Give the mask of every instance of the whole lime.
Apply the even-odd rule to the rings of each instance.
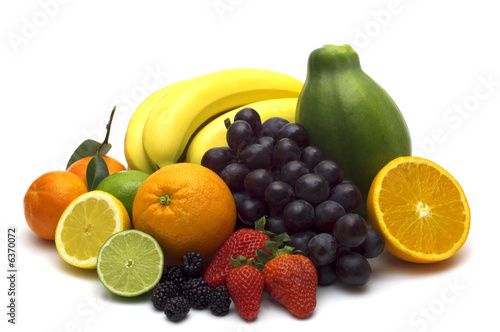
[[[149,176],[149,174],[138,170],[125,170],[110,175],[103,179],[98,185],[96,189],[104,191],[112,195],[122,202],[126,209],[132,221],[132,208],[135,196],[139,188]]]

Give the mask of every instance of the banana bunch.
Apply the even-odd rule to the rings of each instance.
[[[281,117],[291,122],[295,122],[295,111],[298,98],[278,98],[249,104],[235,109],[221,115],[202,128],[194,137],[188,147],[186,155],[186,162],[201,164],[201,160],[205,152],[211,148],[218,147],[227,147],[226,135],[227,129],[225,125],[225,119],[228,119],[232,122],[237,112],[242,109],[248,107],[252,108],[258,112],[262,122],[272,117]]]
[[[216,140],[217,130],[215,125],[204,128],[215,121],[216,117],[223,117],[222,122],[224,129],[224,114],[252,104],[264,119],[274,116],[281,116],[294,121],[295,108],[303,83],[296,79],[287,75],[269,70],[239,68],[224,70],[195,77],[191,79],[174,83],[155,92],[142,102],[131,117],[126,133],[124,144],[125,155],[129,168],[151,173],[164,166],[182,161],[186,161],[199,163],[204,152],[214,144],[225,146],[225,130],[223,134],[224,144],[220,145]],[[256,102],[264,102],[259,107]]]

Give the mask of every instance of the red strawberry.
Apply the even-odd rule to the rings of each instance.
[[[203,277],[212,288],[225,284],[227,276],[232,267],[230,262],[232,257],[236,257],[238,255],[249,258],[256,258],[256,249],[266,250],[264,242],[270,240],[269,236],[265,234],[264,227],[266,219],[262,218],[256,221],[256,230],[250,229],[241,229],[233,233],[225,242],[216,254],[213,260],[207,268]]]
[[[259,268],[263,268],[263,265],[258,263],[254,265],[252,257],[247,261],[245,257],[238,256],[237,260],[232,258],[231,263],[234,267],[229,272],[227,278],[226,285],[229,292],[230,296],[234,303],[237,310],[244,319],[248,321],[251,321],[257,318],[264,289],[264,276],[262,272]]]
[[[265,281],[265,288],[272,298],[283,305],[295,316],[300,318],[304,318],[310,315],[316,307],[316,293],[318,278],[316,269],[312,262],[305,256],[298,254],[292,254],[294,248],[286,246],[280,249],[268,245],[268,249],[274,254],[271,257],[265,258],[266,254],[261,251],[259,255],[259,262],[267,261],[263,270]],[[273,242],[269,242],[266,244],[273,244]]]

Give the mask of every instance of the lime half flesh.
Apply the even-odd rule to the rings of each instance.
[[[145,293],[152,289],[160,280],[162,275],[164,264],[164,258],[162,250],[157,241],[150,235],[138,230],[126,230],[114,234],[102,245],[97,258],[97,271],[99,278],[104,286],[113,293],[125,297],[134,297]]]

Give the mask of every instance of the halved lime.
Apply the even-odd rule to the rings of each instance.
[[[130,297],[137,296],[147,292],[153,288],[160,280],[162,275],[164,264],[164,258],[162,250],[157,241],[150,235],[138,230],[126,230],[114,234],[103,244],[97,257],[97,271],[99,278],[105,287],[113,293],[121,296]]]

